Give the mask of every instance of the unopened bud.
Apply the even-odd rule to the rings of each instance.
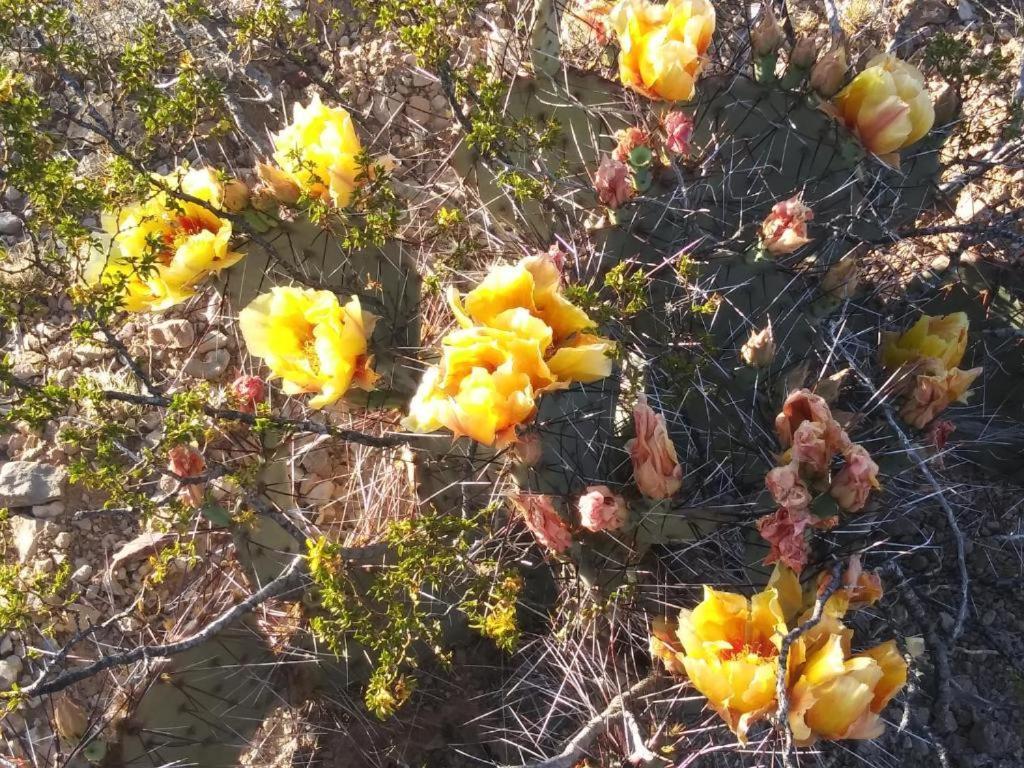
[[[822,280],[821,286],[823,293],[838,301],[843,301],[850,298],[855,294],[860,278],[860,271],[855,257],[847,255],[830,268]]]
[[[765,3],[758,21],[751,33],[751,43],[753,51],[756,56],[768,56],[774,54],[781,48],[785,41],[785,37],[772,8],[770,3]]]
[[[299,199],[301,191],[297,183],[286,173],[275,166],[261,162],[256,165],[257,175],[276,200],[285,205],[294,205]]]
[[[229,212],[236,213],[244,209],[249,204],[249,188],[245,183],[237,179],[229,179],[223,183],[221,194],[222,198],[221,202],[224,209]]]
[[[805,70],[810,70],[814,65],[817,55],[817,47],[813,38],[808,36],[801,36],[797,40],[790,53],[789,60],[790,65]]]
[[[813,89],[820,95],[826,98],[834,96],[842,86],[848,70],[848,66],[845,53],[842,47],[835,44],[812,68],[810,81]]]
[[[760,368],[771,364],[774,359],[776,350],[771,324],[769,323],[764,329],[752,332],[748,339],[741,348],[740,355],[744,362],[751,367]]]

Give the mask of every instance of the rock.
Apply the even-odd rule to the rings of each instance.
[[[148,336],[150,343],[156,346],[177,349],[183,349],[191,346],[195,339],[195,331],[191,323],[184,319],[169,319],[149,327]]]
[[[0,688],[5,689],[9,689],[13,684],[17,682],[23,666],[20,658],[13,655],[0,660]]]
[[[32,513],[34,517],[45,519],[53,519],[63,514],[65,510],[65,506],[63,502],[58,500],[42,505],[37,505],[32,507]]]
[[[958,5],[958,14],[961,21],[965,23],[971,22],[977,18],[977,15],[971,3],[966,0],[959,0]]]
[[[948,613],[943,611],[939,613],[939,622],[944,632],[951,632],[955,625],[955,619]]]
[[[970,744],[975,751],[989,757],[998,757],[1005,750],[1008,736],[998,724],[990,720],[979,720],[970,731],[969,738]]]
[[[200,355],[216,349],[230,349],[230,339],[224,332],[218,329],[214,329],[203,336],[195,350],[196,354]]]
[[[21,202],[23,195],[19,190],[12,186],[8,186],[4,193],[4,201],[7,205],[12,207],[16,206]]]
[[[411,76],[411,83],[414,88],[424,88],[437,81],[434,78],[420,71],[414,71]]]
[[[23,225],[20,219],[12,213],[7,211],[2,211],[0,214],[0,234],[14,236],[20,235],[23,230]]]
[[[401,99],[393,95],[389,95],[381,93],[378,93],[372,97],[371,111],[375,119],[384,124],[389,123],[394,117],[403,107],[403,103]]]
[[[46,356],[38,352],[30,350],[24,350],[16,356],[12,369],[12,372],[16,377],[24,379],[30,379],[42,376],[45,372],[45,367],[47,360]]]
[[[60,549],[66,549],[70,547],[73,542],[73,535],[69,532],[65,532],[58,533],[54,539],[54,546]]]
[[[8,461],[0,466],[0,507],[21,507],[43,505],[60,497],[63,492],[67,476],[66,471],[62,468],[38,462],[28,461]]]
[[[15,548],[18,554],[19,563],[26,563],[35,553],[38,546],[38,538],[45,525],[43,521],[16,515],[11,518],[10,522]]]
[[[72,581],[78,584],[86,584],[92,577],[94,570],[90,564],[86,563],[78,567],[73,573],[71,577]]]
[[[335,463],[326,447],[316,447],[305,453],[301,458],[301,465],[309,473],[323,477],[331,477],[334,473],[333,468]]]
[[[432,107],[430,101],[417,93],[409,97],[406,112],[410,119],[418,122],[422,122],[428,119],[432,116]]]
[[[146,532],[126,543],[117,551],[111,560],[108,569],[108,573],[116,575],[119,569],[123,573],[122,565],[134,559],[156,553],[163,547],[168,545],[176,538],[176,534],[172,532]]]
[[[303,498],[305,502],[313,506],[322,506],[331,502],[335,497],[335,490],[333,482],[326,480],[322,480],[314,475],[309,475],[300,485],[300,494]]]
[[[197,378],[213,381],[217,380],[223,375],[231,361],[231,353],[226,349],[214,349],[202,358],[194,357],[187,362],[184,368],[185,373]]]

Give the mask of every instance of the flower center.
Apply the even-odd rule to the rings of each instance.
[[[778,650],[768,638],[755,638],[749,640],[743,637],[728,638],[731,648],[723,651],[721,657],[724,661],[751,655],[766,659],[775,658],[778,654]]]

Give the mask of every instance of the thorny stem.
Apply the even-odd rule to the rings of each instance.
[[[779,654],[776,688],[778,706],[776,718],[784,736],[783,763],[786,768],[793,766],[794,748],[792,731],[789,722],[789,699],[787,693],[788,656],[792,644],[803,635],[819,623],[826,603],[840,587],[845,566],[844,561],[838,560],[832,568],[830,581],[825,590],[816,600],[812,614],[809,619],[792,630],[782,639]]]

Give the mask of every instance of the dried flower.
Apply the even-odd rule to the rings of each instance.
[[[186,445],[178,445],[171,448],[168,452],[168,467],[171,473],[178,479],[197,477],[205,471],[206,465],[204,457],[193,447]],[[181,485],[180,497],[183,502],[193,508],[198,508],[202,503],[204,493],[203,488],[203,483],[194,482]]]
[[[860,281],[860,271],[855,257],[849,255],[842,258],[827,271],[821,282],[821,289],[823,293],[836,301],[844,301],[854,296]]]
[[[802,423],[809,420],[825,425],[824,437],[828,444],[830,455],[843,450],[849,445],[849,439],[845,432],[834,418],[825,399],[805,388],[791,392],[784,403],[782,411],[776,418],[775,424],[776,432],[783,448],[788,448],[793,444],[795,433]]]
[[[765,328],[753,331],[741,348],[740,353],[741,359],[748,365],[755,368],[760,368],[770,365],[775,356],[776,348],[771,324],[769,323]]]
[[[519,437],[515,443],[514,448],[516,459],[525,466],[536,466],[542,460],[543,454],[543,442],[539,433],[533,431],[529,431]]]
[[[587,486],[586,492],[579,498],[578,507],[582,527],[594,532],[606,530],[612,531],[617,530],[624,525],[628,516],[628,508],[622,496],[615,494],[605,485]]]
[[[841,45],[835,45],[830,49],[811,67],[810,83],[813,89],[824,98],[830,98],[838,92],[847,74],[848,68],[845,52]]]
[[[983,370],[980,366],[966,371],[956,368],[949,370],[940,370],[935,373],[923,373],[916,376],[914,388],[906,398],[901,408],[901,416],[905,422],[918,429],[922,429],[954,402],[966,403],[970,387]]]
[[[795,461],[790,464],[774,468],[766,474],[765,483],[767,489],[776,503],[794,513],[806,512],[809,508],[812,498],[811,492],[801,478],[799,472],[799,466]]]
[[[664,416],[656,413],[647,404],[645,395],[641,395],[633,411],[635,437],[626,443],[625,447],[632,460],[634,471],[634,480],[642,495],[652,499],[663,499],[672,496],[681,488],[683,480],[683,469],[678,460],[675,447],[668,434]]]
[[[928,438],[935,450],[940,452],[945,450],[950,435],[956,431],[956,425],[949,421],[936,419],[931,424],[928,430]]]
[[[599,46],[603,47],[609,44],[612,34],[609,24],[609,14],[612,9],[612,4],[606,0],[589,0],[578,10],[577,17],[592,31],[595,40]]]
[[[805,532],[812,523],[812,518],[807,510],[792,511],[785,507],[781,507],[774,513],[760,518],[757,522],[757,528],[762,538],[771,545],[770,553],[764,562],[769,565],[776,562],[780,562],[799,574],[807,564],[808,550]]]
[[[619,0],[608,16],[620,44],[619,63],[620,79],[624,85],[650,98],[672,101],[686,101],[693,97],[697,78],[703,67],[705,54],[710,44],[715,25],[715,12],[708,0],[669,0],[663,5],[646,0]]]
[[[831,596],[828,608],[835,613],[844,613],[850,609],[857,609],[873,605],[884,595],[880,575],[876,572],[866,571],[862,568],[860,555],[853,555],[849,559],[842,577],[842,586]],[[832,580],[829,572],[824,572],[819,579],[818,596],[826,592]]]
[[[867,150],[879,155],[892,153],[911,145],[926,135],[933,125],[935,117],[932,99],[925,85],[924,76],[916,67],[889,54],[880,54],[869,61],[867,67],[845,88],[835,97],[834,104],[847,127],[856,135]]]
[[[609,208],[616,209],[620,207],[634,196],[635,191],[630,178],[630,169],[626,164],[606,156],[601,162],[594,179],[595,188],[600,202]]]
[[[879,468],[866,449],[854,443],[843,453],[845,464],[833,480],[830,493],[842,510],[849,512],[857,512],[864,508],[871,491],[881,487],[877,477]]]
[[[794,435],[791,455],[794,461],[812,474],[818,476],[823,475],[827,472],[836,448],[828,439],[829,425],[823,422],[807,420],[799,425]]]
[[[540,494],[523,494],[512,495],[511,500],[527,526],[541,545],[557,553],[563,553],[572,543],[571,532],[554,507],[552,497]]]
[[[668,152],[678,155],[685,155],[689,153],[691,139],[694,128],[694,124],[692,118],[684,112],[674,110],[665,115],[663,122],[666,137],[664,146]]]
[[[651,150],[652,140],[650,134],[646,131],[638,127],[629,127],[615,131],[616,146],[612,153],[612,158],[620,163],[629,164],[631,152],[638,147],[645,147]]]
[[[784,255],[792,252],[810,241],[807,235],[807,222],[813,219],[813,211],[801,201],[800,194],[776,204],[761,225],[761,244],[771,255]]]

